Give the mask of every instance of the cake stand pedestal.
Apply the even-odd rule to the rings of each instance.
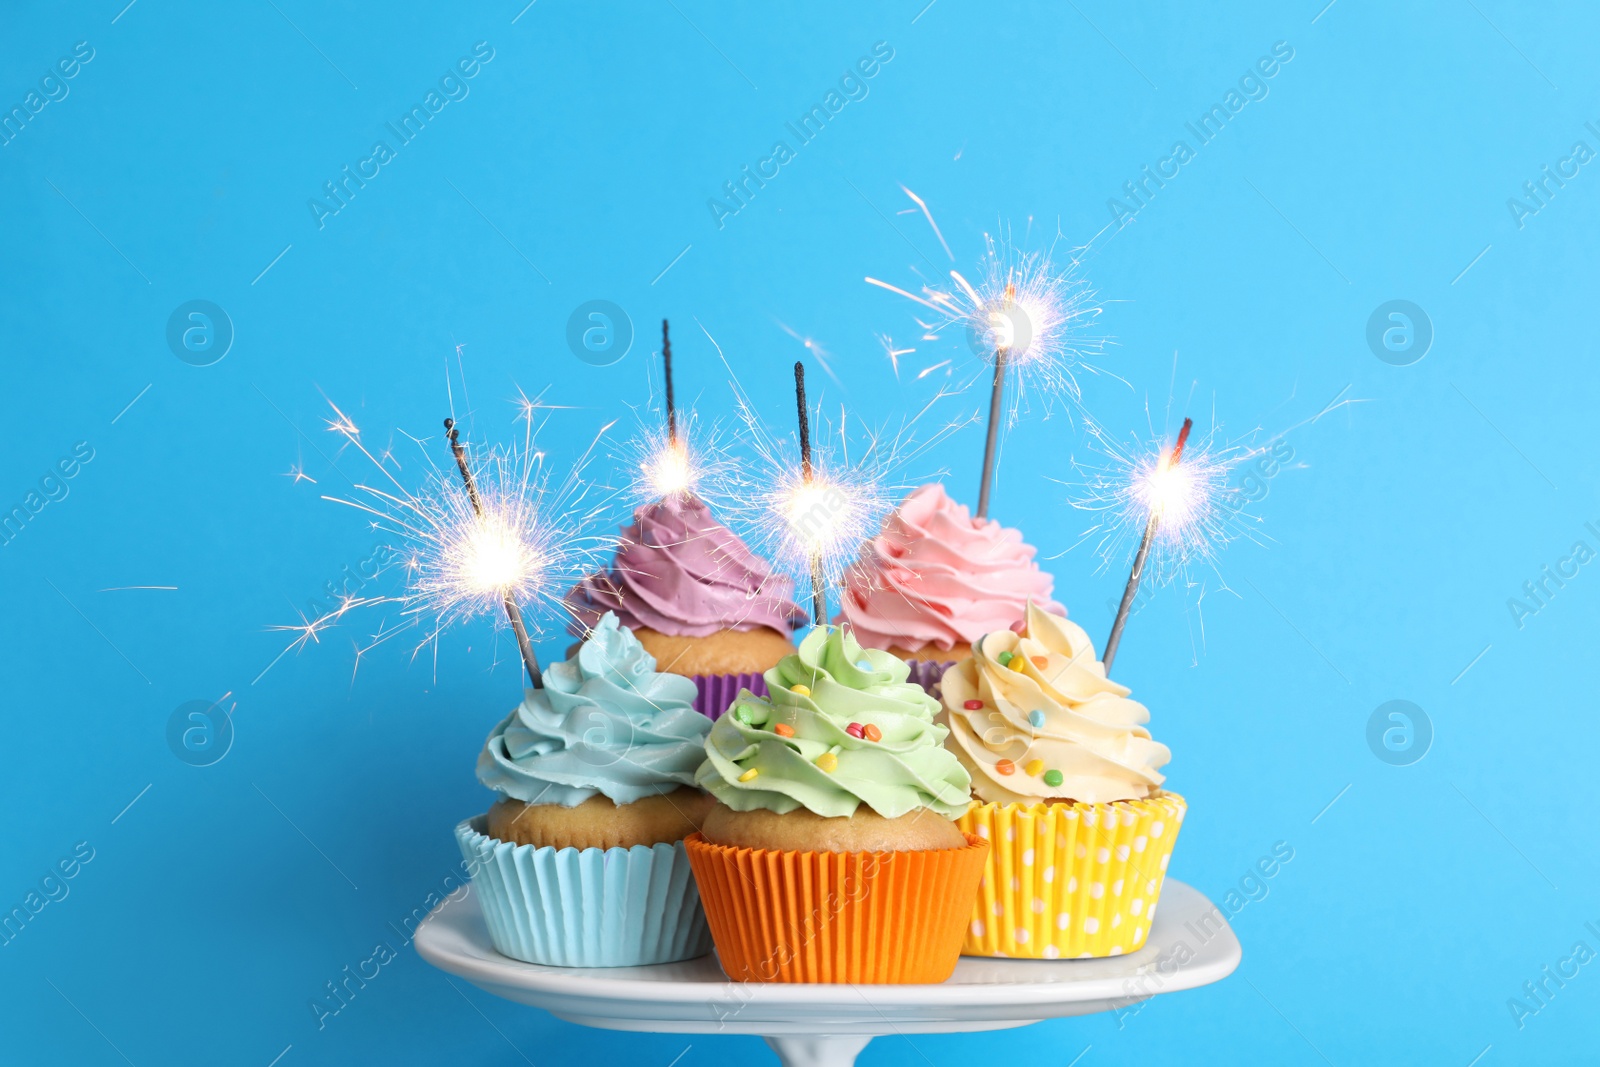
[[[1221,980],[1233,971],[1241,958],[1240,946],[1221,911],[1191,887],[1168,878],[1146,946],[1134,954],[1095,960],[1021,960],[962,957],[952,977],[940,985],[835,985],[732,982],[723,973],[714,954],[679,963],[645,967],[580,969],[539,966],[502,957],[492,946],[474,894],[441,904],[416,931],[414,945],[424,960],[499,997],[539,1008],[577,1024],[606,1029],[673,1033],[758,1035],[764,1037],[786,1067],[849,1067],[873,1036],[979,1031],[1017,1027],[1048,1019],[1126,1008],[1152,996],[1190,989]]]

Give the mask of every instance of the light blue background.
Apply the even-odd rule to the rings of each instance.
[[[320,1032],[307,1003],[436,890],[457,859],[451,826],[487,805],[471,766],[485,732],[517,697],[515,658],[493,668],[489,622],[452,633],[433,663],[378,654],[351,680],[358,620],[252,682],[285,642],[274,632],[374,540],[318,491],[337,489],[323,393],[374,435],[435,432],[457,343],[480,433],[510,431],[516,385],[561,406],[546,440],[557,462],[646,395],[654,322],[675,319],[680,395],[710,421],[729,414],[729,394],[697,318],[725,347],[756,402],[783,414],[798,331],[825,346],[842,382],[824,392],[877,424],[904,418],[938,380],[897,382],[874,334],[912,340],[911,305],[861,283],[868,274],[902,283],[950,264],[898,185],[926,197],[964,270],[1003,219],[1086,241],[1109,221],[1106,203],[1279,40],[1295,58],[1088,266],[1118,343],[1085,399],[1113,430],[1143,428],[1146,396],[1161,423],[1175,349],[1179,400],[1226,435],[1288,428],[1340,393],[1367,400],[1289,434],[1297,458],[1258,507],[1271,543],[1230,548],[1202,608],[1169,588],[1135,619],[1117,665],[1175,752],[1170,781],[1192,804],[1171,873],[1219,899],[1281,840],[1295,857],[1234,920],[1246,957],[1229,981],[1151,1003],[1122,1026],[1107,1015],[995,1034],[877,1040],[863,1064],[1076,1063],[1576,1063],[1590,1060],[1600,981],[1591,963],[1519,1030],[1506,1003],[1600,922],[1591,780],[1599,578],[1590,563],[1519,630],[1506,603],[1597,521],[1593,325],[1598,178],[1587,167],[1519,230],[1505,202],[1600,120],[1592,47],[1600,22],[1574,5],[1465,0],[1230,5],[1226,14],[1178,5],[795,4],[759,13],[685,0],[596,7],[551,0],[334,9],[300,0],[11,3],[0,27],[0,100],[9,110],[79,40],[96,56],[1,154],[0,333],[7,426],[0,503],[8,511],[80,440],[95,457],[0,555],[6,692],[0,902],[9,911],[81,840],[95,857],[0,954],[0,1027],[9,1063],[515,1063],[672,1062],[687,1038],[588,1031],[449,982],[407,950]],[[1059,483],[1084,443],[1066,419],[1030,419],[1009,436],[993,511],[1050,555],[1060,595],[1099,639],[1123,574],[1098,571]],[[495,52],[469,88],[320,231],[305,203],[480,40]],[[705,203],[880,40],[895,56],[829,127],[720,231]],[[173,709],[233,692],[234,749],[214,767],[185,766],[165,743]],[[592,297],[626,307],[641,336],[620,364],[591,369],[565,348],[567,314]],[[175,359],[163,336],[172,309],[197,297],[225,307],[238,334],[225,360],[201,369]],[[1425,307],[1437,336],[1421,363],[1387,366],[1363,339],[1372,309],[1399,297]],[[1437,736],[1424,760],[1397,769],[1367,748],[1368,716],[1395,697],[1425,708]],[[973,427],[918,462],[970,501],[982,440]],[[756,1038],[695,1038],[679,1067],[767,1058]],[[922,344],[902,370],[949,359],[970,376],[974,357],[954,343]],[[283,476],[299,460],[318,486]]]

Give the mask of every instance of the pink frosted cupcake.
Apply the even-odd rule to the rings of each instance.
[[[1065,613],[1050,597],[1054,580],[1035,563],[1036,549],[1023,541],[1021,533],[990,519],[973,519],[968,508],[954,502],[939,483],[917,488],[885,521],[879,534],[867,542],[843,578],[841,611],[834,622],[848,624],[863,646],[885,649],[913,663],[912,679],[932,690],[948,665],[971,655],[972,644],[988,632],[1021,627],[1030,601],[1047,611]]]
[[[792,633],[808,621],[805,611],[794,601],[792,580],[775,572],[731,530],[712,517],[706,503],[693,494],[678,494],[637,508],[633,523],[622,528],[621,543],[611,566],[580,581],[565,599],[575,618],[570,631],[581,637],[607,612],[613,612],[657,661],[659,670],[694,678],[700,691],[699,709],[715,719],[743,687],[764,693],[762,674],[794,651]]]

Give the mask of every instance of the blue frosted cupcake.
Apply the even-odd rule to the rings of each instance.
[[[655,662],[630,632],[607,613],[571,658],[544,670],[544,688],[527,690],[524,702],[491,732],[478,762],[478,779],[501,795],[487,814],[460,824],[456,835],[473,874],[492,941],[503,954],[532,963],[580,967],[642,965],[687,959],[709,951],[709,937],[682,841],[698,829],[712,801],[693,784],[711,722],[693,707],[697,689],[689,678],[656,672]]]

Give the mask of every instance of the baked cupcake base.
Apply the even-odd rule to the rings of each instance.
[[[633,630],[634,635],[657,662],[657,670],[692,677],[696,675],[728,675],[746,673],[760,674],[776,665],[779,660],[796,650],[788,637],[765,627],[748,630],[725,629],[703,637],[694,637],[666,634],[641,625]]]
[[[555,804],[533,805],[505,797],[496,802],[487,813],[487,833],[493,838],[515,844],[561,848],[627,848],[679,841],[700,828],[706,813],[716,801],[696,788],[682,787],[671,792],[619,806],[601,794],[570,807]]]
[[[919,851],[965,847],[967,837],[948,819],[924,808],[896,818],[885,818],[862,805],[851,817],[824,817],[802,808],[782,815],[765,809],[737,811],[717,802],[706,815],[702,829],[708,843],[737,848],[845,852],[878,852]]]
[[[459,824],[455,831],[493,944],[504,955],[530,963],[568,967],[636,966],[672,962],[704,955],[712,944],[683,842],[609,849],[536,847],[497,840],[486,835],[487,818],[482,816]]]
[[[1159,793],[1148,799],[1101,803],[976,804],[956,822],[963,831],[988,841],[991,845],[962,950],[965,955],[1054,959],[1116,956],[1135,951],[1146,941],[1177,834],[1186,812],[1186,800],[1175,793]]]
[[[903,852],[782,851],[712,845],[697,833],[684,841],[723,969],[735,981],[877,984],[934,984],[949,978],[960,955],[964,923],[990,847],[983,839],[968,834],[965,847]]]

